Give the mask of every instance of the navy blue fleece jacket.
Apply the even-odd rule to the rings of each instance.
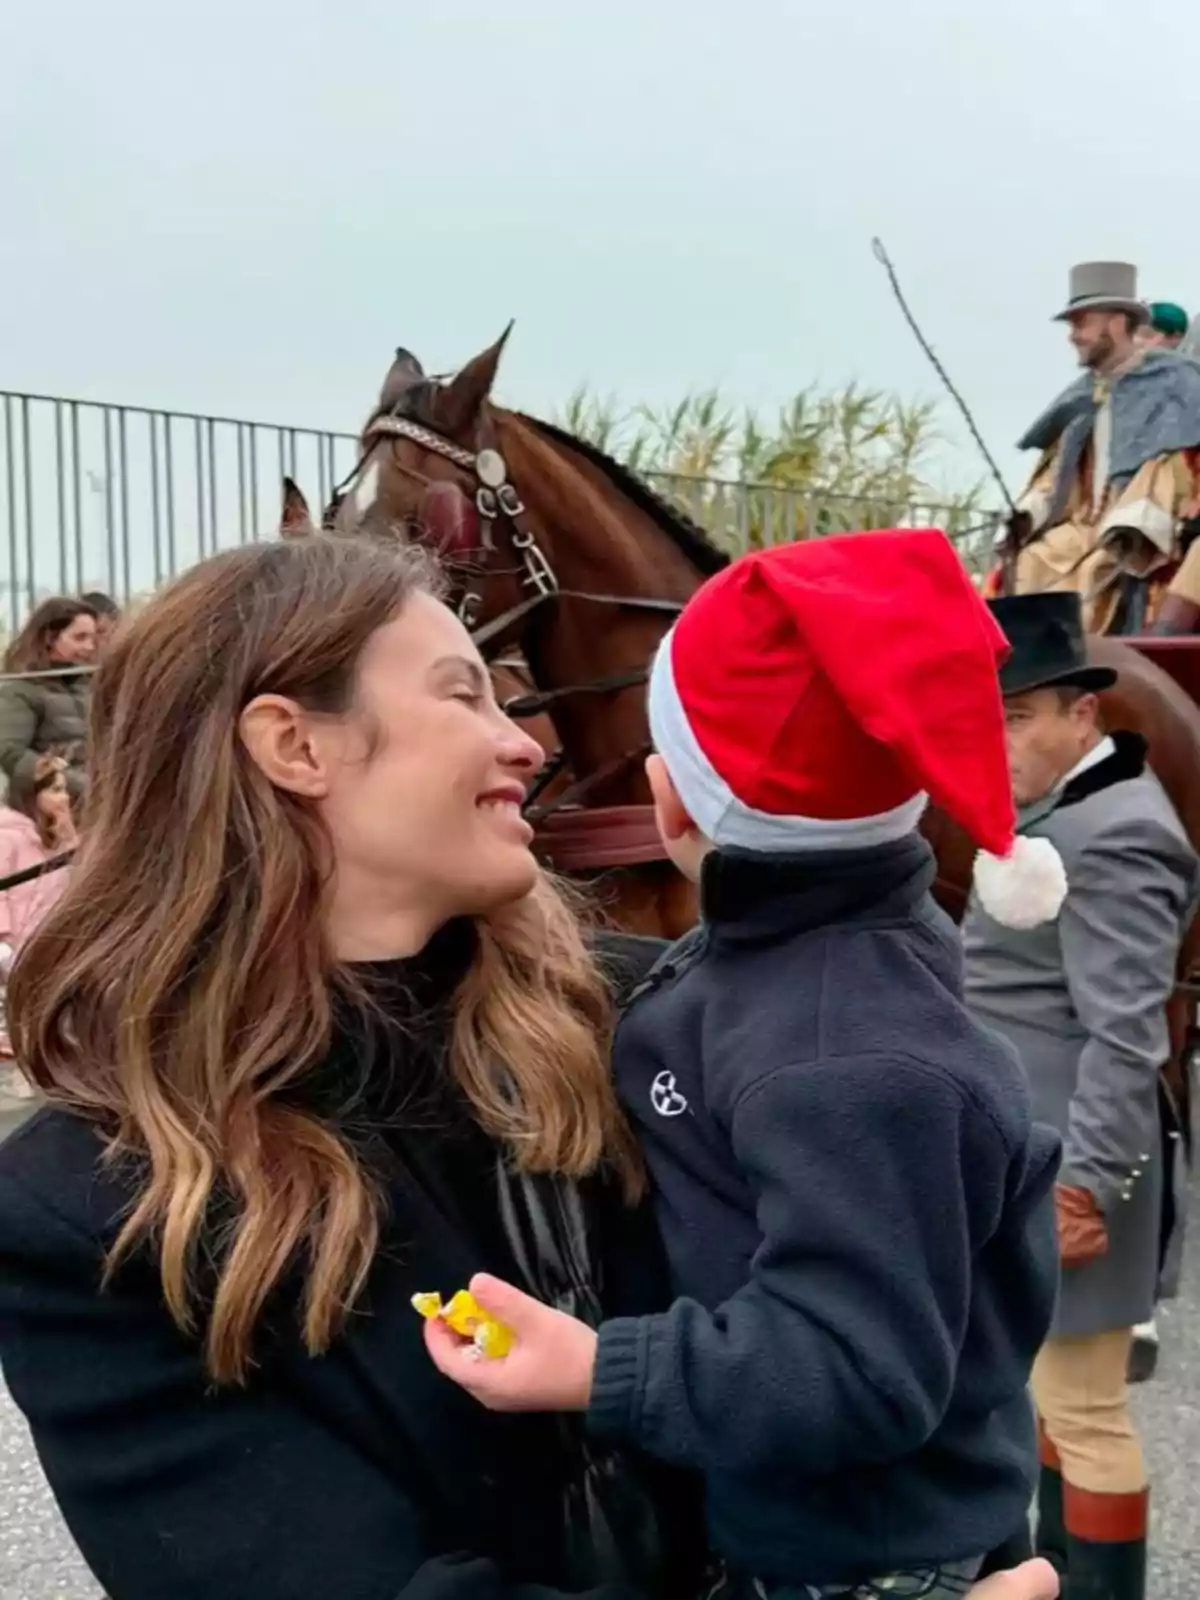
[[[647,1151],[677,1300],[668,1313],[603,1324],[589,1416],[591,1428],[705,1475],[712,1545],[737,1570],[775,1581],[835,1582],[984,1553],[1012,1535],[1026,1511],[1037,1470],[1026,1378],[1050,1322],[1058,1275],[1052,1199],[1059,1141],[1031,1123],[1028,1095],[1015,1054],[964,1009],[958,933],[931,901],[932,856],[916,836],[875,849],[791,859],[715,852],[704,865],[702,926],[667,954],[635,997],[617,1033],[617,1087]]]

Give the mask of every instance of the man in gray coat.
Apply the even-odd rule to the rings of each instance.
[[[972,899],[964,925],[967,1000],[973,1012],[1016,1046],[1030,1079],[1035,1116],[1057,1128],[1065,1142],[1057,1193],[1062,1280],[1055,1326],[1034,1367],[1032,1385],[1040,1423],[1043,1467],[1039,1493],[1039,1548],[1069,1575],[1069,1595],[1092,1600],[1142,1600],[1145,1582],[1148,1493],[1144,1459],[1128,1405],[1127,1368],[1134,1327],[1152,1314],[1158,1269],[1163,1185],[1157,1079],[1169,1052],[1166,1004],[1173,988],[1180,945],[1200,893],[1200,863],[1164,790],[1146,764],[1146,745],[1139,735],[1102,729],[1096,695],[1116,674],[1087,664],[1077,595],[1050,592],[995,601],[992,609],[1014,649],[1001,674],[1019,832],[1050,839],[1064,860],[1070,889],[1058,921],[1023,933],[1001,927]]]

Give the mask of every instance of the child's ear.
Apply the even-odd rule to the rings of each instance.
[[[698,833],[697,828],[679,796],[663,759],[659,754],[653,753],[647,758],[645,768],[655,807],[659,829],[666,840],[677,840]]]

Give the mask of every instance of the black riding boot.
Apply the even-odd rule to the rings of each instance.
[[[1038,1485],[1035,1553],[1049,1560],[1061,1577],[1066,1575],[1068,1568],[1068,1543],[1064,1519],[1064,1490],[1061,1470],[1042,1464]]]
[[[1067,1487],[1066,1508],[1068,1568],[1063,1600],[1146,1600],[1148,1492],[1130,1495],[1087,1494]]]
[[[1099,1543],[1074,1540],[1069,1541],[1069,1572],[1062,1600],[1145,1600],[1146,1590],[1147,1546],[1144,1540],[1116,1543]]]

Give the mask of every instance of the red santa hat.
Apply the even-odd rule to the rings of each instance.
[[[717,846],[786,853],[863,847],[895,839],[915,829],[929,799],[961,826],[978,847],[974,885],[985,910],[1009,927],[1032,927],[1056,917],[1067,892],[1062,861],[1048,840],[1016,836],[997,669],[1009,652],[1008,643],[945,535],[937,530],[899,530],[823,538],[749,554],[707,582],[688,604],[656,656],[648,691],[652,736],[693,823]]]

